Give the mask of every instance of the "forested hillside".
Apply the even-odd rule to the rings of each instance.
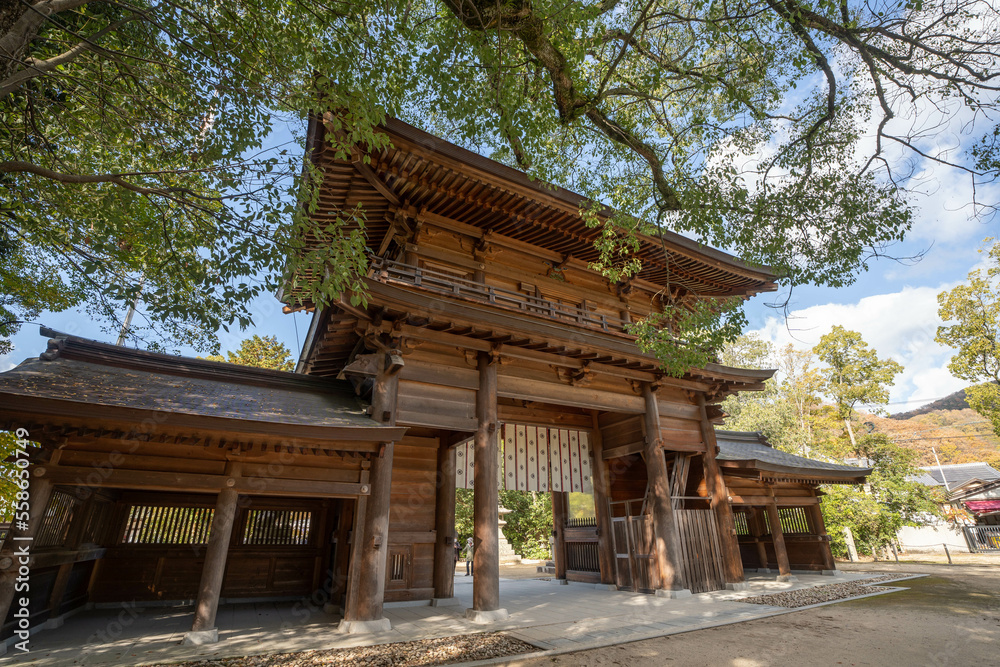
[[[876,430],[889,434],[896,443],[917,452],[916,464],[922,466],[935,464],[934,453],[931,448],[936,449],[941,464],[964,463],[982,461],[1000,468],[1000,439],[993,433],[988,420],[966,406],[964,409],[932,409],[925,411],[913,411],[914,415],[902,419],[900,414],[887,418],[871,416],[864,418],[874,424]],[[956,396],[961,397],[961,391],[937,403],[950,401]]]

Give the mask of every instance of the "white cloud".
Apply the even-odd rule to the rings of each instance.
[[[890,396],[890,411],[906,411],[966,387],[966,382],[952,376],[946,368],[953,350],[934,342],[936,330],[941,321],[937,315],[937,293],[955,286],[950,283],[932,287],[907,287],[897,292],[864,297],[856,303],[828,303],[790,312],[787,321],[770,316],[762,328],[754,332],[782,347],[789,343],[800,349],[811,349],[835,324],[860,332],[867,343],[878,351],[880,358],[891,357],[906,369],[897,378]]]

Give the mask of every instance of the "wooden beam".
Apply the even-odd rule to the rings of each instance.
[[[310,497],[348,497],[368,494],[368,485],[359,483],[333,482],[281,479],[258,477],[231,477],[227,475],[218,475],[161,471],[142,471],[118,468],[109,470],[95,467],[55,466],[47,468],[46,476],[55,484],[95,488],[113,488],[173,492],[217,492],[224,488],[230,488],[247,495]],[[233,479],[232,488],[226,483]]]
[[[398,207],[401,205],[400,199],[386,183],[379,178],[369,165],[365,163],[362,154],[356,149],[352,149],[352,162],[358,173],[388,201],[391,206]]]
[[[603,460],[607,460],[638,453],[645,451],[646,443],[642,441],[635,442],[603,450],[602,455]]]
[[[819,500],[817,498],[801,497],[786,497],[778,496],[774,497],[762,495],[731,495],[731,501],[733,505],[755,505],[759,506],[773,503],[780,507],[793,507],[798,506],[807,507],[811,505],[818,504]]]

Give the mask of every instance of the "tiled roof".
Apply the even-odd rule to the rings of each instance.
[[[775,473],[781,473],[793,476],[823,478],[834,480],[841,480],[861,478],[871,473],[871,469],[816,460],[795,455],[774,449],[760,433],[716,430],[716,437],[719,448],[718,461],[740,461],[753,462],[755,468]]]
[[[302,426],[376,429],[385,427],[367,416],[365,408],[356,397],[349,382],[326,379],[321,380],[285,372],[272,371],[184,357],[134,350],[69,336],[58,336],[49,342],[49,350],[39,357],[28,359],[9,371],[0,374],[0,396],[68,401],[94,407],[100,406]]]
[[[985,482],[1000,479],[1000,472],[984,462],[956,464],[938,466],[929,466],[921,468],[927,473],[916,480],[930,486],[942,486],[947,482],[948,487],[953,489],[964,484],[973,479],[978,479]]]

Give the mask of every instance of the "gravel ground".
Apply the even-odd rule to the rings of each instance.
[[[152,667],[337,667],[341,666],[376,667],[418,667],[449,664],[516,655],[537,651],[536,647],[501,633],[481,633],[477,634],[350,648],[278,654],[272,654],[177,663]]]
[[[880,592],[884,590],[872,585],[881,582],[898,579],[910,575],[902,574],[882,575],[854,581],[826,585],[805,589],[741,598],[736,601],[757,604],[794,608]]]

